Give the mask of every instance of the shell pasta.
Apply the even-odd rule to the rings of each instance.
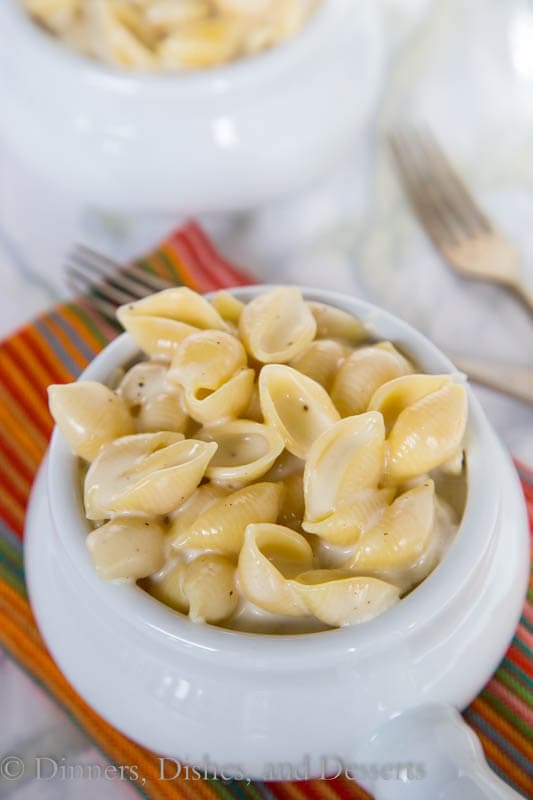
[[[142,352],[111,386],[87,381],[49,387],[50,409],[59,430],[82,464],[84,513],[88,521],[87,551],[101,579],[133,583],[173,611],[193,620],[248,632],[285,633],[317,631],[367,622],[390,608],[428,576],[442,558],[459,522],[465,477],[464,439],[468,413],[466,388],[451,375],[426,375],[391,342],[371,341],[361,321],[330,305],[307,302],[296,287],[277,287],[244,304],[227,292],[216,293],[211,301],[185,288],[169,289],[118,309],[118,317]]]
[[[303,28],[320,0],[20,0],[26,9],[38,23],[71,47],[101,61],[124,68],[140,70],[191,70],[211,67],[259,52],[291,38]]]

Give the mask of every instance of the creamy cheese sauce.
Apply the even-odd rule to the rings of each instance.
[[[403,595],[420,583],[433,570],[443,557],[458,528],[458,524],[456,514],[450,505],[440,498],[435,497],[435,522],[429,545],[420,558],[406,569],[400,570],[383,570],[372,574],[399,587]],[[327,568],[340,568],[357,549],[357,545],[343,548],[318,539],[317,548],[320,563]],[[354,573],[362,575],[367,573],[353,569]]]

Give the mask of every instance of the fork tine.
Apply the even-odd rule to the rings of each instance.
[[[136,278],[139,283],[145,285],[153,291],[161,291],[170,288],[176,284],[170,280],[166,280],[154,275],[152,275],[135,264],[130,264],[122,269],[122,275],[128,274]]]
[[[85,294],[90,287],[94,290],[89,299],[90,304],[97,310],[115,326],[120,328],[116,315],[116,304],[106,300],[94,293],[96,285],[89,287],[85,277],[79,283],[74,274],[67,271],[66,278],[67,285],[73,294]]]
[[[89,292],[91,305],[117,326],[116,312],[117,306],[144,298],[152,292],[170,288],[172,283],[147,272],[137,265],[133,264],[123,266],[104,255],[84,245],[77,244],[67,256],[65,267],[67,285],[74,294]]]
[[[121,263],[82,243],[76,243],[71,251],[76,257],[80,257],[89,262],[93,263],[95,267],[100,271],[105,271],[107,275],[111,271],[116,271],[124,267]]]
[[[489,220],[481,210],[464,182],[450,161],[431,130],[426,129],[418,133],[417,138],[420,151],[424,154],[427,170],[431,172],[434,177],[436,186],[440,189],[443,197],[459,219],[468,225],[472,235],[478,232],[489,233],[494,229]]]
[[[68,257],[65,268],[67,273],[77,279],[83,291],[88,291],[97,286],[100,292],[107,291],[111,299],[118,303],[129,302],[140,299],[148,295],[153,289],[130,279],[121,270],[113,273],[99,267],[97,268],[92,262],[86,263],[84,259],[80,259],[77,254],[73,253]]]
[[[112,285],[108,280],[97,281],[95,282],[90,274],[72,264],[68,268],[68,274],[77,281],[84,291],[90,290],[98,293],[107,299],[119,305],[128,303],[135,299],[138,299],[136,295],[121,290]]]
[[[427,232],[437,247],[455,242],[457,235],[455,226],[446,215],[443,208],[436,202],[433,190],[421,171],[412,143],[411,136],[407,134],[395,133],[388,136],[389,146],[397,168],[400,179],[413,209]]]
[[[416,213],[437,247],[441,248],[456,245],[478,233],[485,230],[483,222],[473,200],[468,204],[465,199],[466,194],[458,191],[458,181],[452,184],[443,169],[442,163],[437,161],[433,151],[427,145],[426,135],[416,131],[405,131],[390,138],[396,142],[396,163],[406,190]],[[401,166],[398,157],[402,157]],[[449,171],[453,169],[449,164]]]
[[[165,280],[144,270],[135,264],[122,265],[106,256],[82,244],[77,244],[71,252],[70,257],[77,265],[85,264],[93,270],[122,288],[129,289],[134,296],[143,297],[147,294],[146,287],[153,291],[158,291],[169,288],[173,283],[169,280]]]
[[[90,301],[92,306],[95,308],[115,326],[120,329],[122,327],[118,321],[116,314],[116,306],[109,302],[98,297],[92,296]]]

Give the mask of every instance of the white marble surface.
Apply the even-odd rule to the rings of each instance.
[[[531,364],[533,359],[531,322],[517,303],[499,289],[461,280],[444,266],[414,222],[398,188],[383,146],[384,133],[399,122],[425,120],[435,128],[488,210],[522,249],[524,273],[533,281],[533,155],[531,147],[533,68],[533,3],[526,0],[446,0],[381,0],[389,41],[387,69],[374,116],[350,159],[314,188],[298,197],[286,198],[263,210],[233,218],[202,220],[224,252],[265,280],[297,282],[363,294],[416,324],[441,346],[468,354]],[[31,175],[0,145],[0,337],[66,293],[62,273],[63,254],[74,241],[84,241],[120,259],[140,253],[176,224],[176,219],[122,219],[106,217]],[[67,718],[4,656],[0,656],[0,755],[12,753],[30,758],[35,753],[68,757],[71,763],[100,763],[101,756]],[[0,779],[0,796],[20,800],[97,796],[103,800],[120,798],[134,791],[123,782],[6,780]],[[533,466],[533,410],[480,389],[480,397],[498,430],[516,455]]]

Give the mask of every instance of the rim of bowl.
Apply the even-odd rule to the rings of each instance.
[[[10,14],[15,23],[19,26],[21,35],[29,37],[32,45],[59,67],[68,67],[83,75],[91,76],[100,81],[107,80],[119,88],[130,90],[154,88],[175,91],[191,91],[195,93],[204,89],[218,92],[266,77],[279,71],[286,72],[310,51],[317,47],[322,50],[332,41],[327,32],[337,29],[344,30],[344,18],[355,10],[351,0],[324,0],[295,36],[255,55],[247,56],[213,67],[200,70],[181,71],[163,70],[148,71],[123,69],[89,57],[69,47],[59,39],[39,26],[18,0],[9,0],[2,4],[4,13]]]
[[[187,617],[160,603],[134,584],[108,582],[98,577],[85,546],[87,527],[81,504],[81,487],[78,476],[77,457],[72,455],[61,433],[55,427],[50,446],[48,469],[48,494],[55,531],[72,564],[90,586],[90,591],[101,598],[110,611],[132,626],[203,655],[217,654],[218,659],[261,668],[262,657],[269,657],[269,666],[301,666],[302,658],[309,658],[314,666],[334,662],[340,655],[390,647],[392,642],[404,647],[405,635],[430,621],[450,603],[491,547],[499,505],[494,455],[495,435],[480,405],[467,384],[469,411],[466,439],[467,487],[465,508],[458,530],[442,561],[422,583],[393,607],[369,622],[313,633],[291,634],[266,634],[235,631],[207,624],[196,624]],[[422,334],[398,317],[365,301],[331,292],[299,286],[306,299],[330,304],[355,315],[365,323],[371,337],[390,339],[413,357],[422,369],[435,373],[445,372],[459,375],[450,360]],[[99,354],[80,376],[81,380],[107,380],[113,369],[127,363],[141,351],[127,334],[122,334]],[[266,284],[227,290],[246,301],[272,287]]]

